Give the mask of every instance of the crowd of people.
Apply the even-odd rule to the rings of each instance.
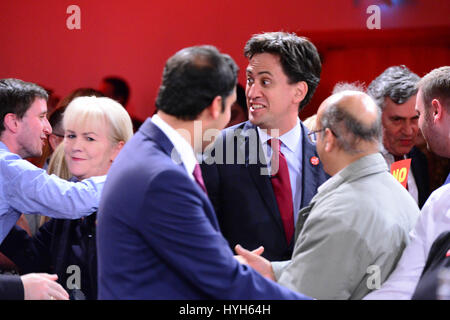
[[[72,92],[49,113],[47,107],[48,93],[39,85],[14,78],[0,79],[0,267],[13,269],[17,274],[0,274],[0,299],[94,300],[101,299],[256,299],[260,300],[351,299],[450,299],[439,284],[450,281],[450,171],[450,66],[437,67],[421,78],[405,66],[390,66],[367,86],[340,82],[310,120],[300,121],[299,112],[309,103],[319,83],[323,66],[314,43],[293,33],[270,32],[253,35],[245,45],[244,54],[248,60],[245,89],[237,83],[239,69],[232,58],[211,45],[183,48],[166,61],[156,102],[156,113],[142,123],[128,115],[126,108],[130,92],[122,78],[106,77],[98,90],[83,87]],[[405,187],[389,171],[394,162],[411,159]],[[430,160],[442,159],[440,171]],[[418,146],[421,137],[426,148]]]

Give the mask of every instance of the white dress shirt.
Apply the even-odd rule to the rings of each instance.
[[[364,299],[374,300],[379,299],[409,299],[411,298],[425,265],[428,254],[432,245],[435,240],[442,232],[450,230],[450,184],[447,184],[434,191],[430,196],[422,208],[420,216],[414,228],[409,235],[411,241],[404,251],[395,269],[388,279],[379,290],[374,291],[365,297]]]
[[[178,164],[183,163],[184,166],[190,178],[195,181],[193,173],[195,166],[198,162],[196,158],[192,147],[182,136],[178,131],[173,128],[168,124],[159,116],[156,114],[150,119],[167,137],[173,145],[177,153],[172,153],[172,160]]]
[[[288,167],[289,174],[292,193],[294,213],[294,223],[297,221],[299,208],[300,208],[302,191],[302,135],[300,121],[297,117],[297,125],[289,131],[277,138],[282,141],[280,149],[286,159]],[[272,148],[268,146],[267,141],[273,138],[267,134],[267,130],[264,130],[257,127],[258,133],[264,150],[266,150],[265,154],[267,162],[270,166],[272,155]]]

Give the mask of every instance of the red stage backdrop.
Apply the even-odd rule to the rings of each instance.
[[[212,0],[183,0],[161,1],[137,0],[122,1],[78,0],[7,0],[0,2],[0,78],[13,77],[38,83],[54,90],[61,98],[77,87],[98,87],[101,78],[106,75],[120,75],[128,80],[132,89],[129,112],[143,120],[152,114],[164,63],[168,57],[183,47],[201,44],[212,44],[233,57],[241,68],[239,80],[245,85],[244,71],[248,63],[242,54],[244,44],[252,34],[268,31],[287,31],[308,36],[318,47],[323,59],[323,70],[321,83],[312,102],[300,115],[302,119],[314,113],[320,103],[330,92],[337,81],[361,81],[367,84],[389,65],[404,64],[421,76],[432,69],[450,63],[450,0],[356,0],[312,1],[290,0],[277,1],[269,0]],[[72,16],[66,9],[71,5],[77,5],[80,10],[80,29],[69,29],[66,22]],[[366,10],[372,5],[376,5],[380,10],[379,29],[368,29],[367,23],[372,14]]]

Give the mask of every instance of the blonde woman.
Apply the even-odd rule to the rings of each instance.
[[[54,273],[58,275],[58,281],[67,291],[72,299],[96,299],[97,295],[96,217],[95,213],[82,219],[75,220],[53,219],[44,224],[32,238],[23,230],[18,227],[14,228],[0,246],[0,250],[16,264],[22,273],[37,272],[43,272]],[[55,151],[51,162],[56,174],[68,179],[68,172],[71,180],[80,180],[93,176],[106,175],[113,161],[124,145],[131,137],[133,132],[131,119],[126,111],[120,104],[109,98],[101,97],[80,97],[73,100],[66,109],[63,122],[65,133],[64,141]]]

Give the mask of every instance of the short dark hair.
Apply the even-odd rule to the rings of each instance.
[[[33,83],[23,81],[19,79],[9,78],[7,79],[1,79],[0,82],[0,134],[5,130],[4,121],[6,114],[11,113],[15,114],[21,120],[25,114],[37,97],[48,101],[48,94],[43,88]]]
[[[367,92],[374,100],[378,107],[383,111],[385,107],[385,97],[390,98],[395,104],[403,104],[411,97],[417,93],[416,83],[421,79],[418,75],[412,72],[405,66],[401,65],[402,66],[393,66],[388,68],[381,74],[377,78],[372,81],[368,87]]]
[[[290,84],[296,83],[301,81],[305,81],[308,87],[308,91],[305,97],[299,104],[299,111],[310,101],[319,83],[322,66],[318,52],[314,44],[304,37],[300,37],[293,33],[277,32],[255,34],[246,44],[244,50],[244,55],[250,60],[255,54],[268,53],[274,54],[279,56],[282,68],[287,77]]]
[[[443,104],[448,112],[450,112],[450,66],[442,66],[444,67],[437,68],[433,70],[424,76],[417,84],[417,88],[421,89],[423,100],[424,106],[427,110],[431,104],[431,101],[436,98]]]
[[[130,89],[128,84],[126,80],[120,77],[116,76],[110,76],[103,78],[103,82],[110,84],[113,88],[113,99],[118,100],[119,103],[123,104],[123,107],[126,107],[127,104],[129,99],[130,93]]]
[[[162,81],[156,101],[156,105],[157,109],[183,120],[195,120],[202,111],[211,104],[215,97],[222,96],[222,112],[225,108],[225,100],[233,91],[237,82],[238,67],[230,56],[219,52],[215,47],[206,45],[186,48],[179,51],[167,61],[163,72]]]
[[[349,154],[356,154],[361,152],[357,146],[358,141],[362,140],[365,141],[372,141],[381,144],[382,138],[382,132],[381,111],[378,107],[377,113],[377,117],[371,126],[367,126],[341,107],[341,102],[338,101],[327,108],[324,112],[320,119],[321,128],[329,128],[336,136],[339,147]]]
[[[237,103],[244,112],[246,113],[248,112],[247,107],[247,103],[246,98],[245,91],[244,87],[240,84],[238,83],[236,87],[237,99],[236,101]]]

